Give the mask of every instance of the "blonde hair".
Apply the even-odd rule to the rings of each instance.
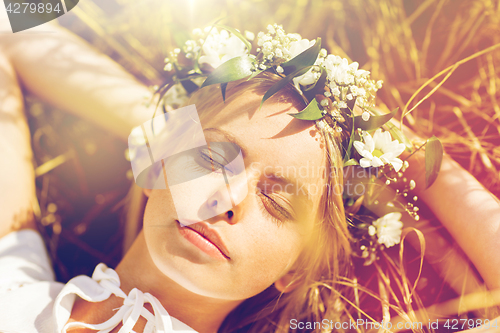
[[[273,286],[246,300],[230,313],[221,326],[219,332],[291,332],[290,320],[294,318],[298,321],[319,322],[324,319],[340,321],[340,308],[339,295],[344,293],[337,283],[340,277],[345,277],[349,275],[350,244],[342,197],[342,192],[337,189],[343,184],[342,171],[341,138],[319,129],[323,137],[327,161],[326,172],[327,184],[320,200],[319,225],[315,230],[311,244],[299,257],[294,267],[294,277],[291,283],[299,285],[292,291],[282,294]],[[195,104],[201,120],[220,110],[223,102],[219,85],[204,88],[194,93],[188,104]],[[267,73],[263,73],[248,81],[239,81],[228,86],[226,94],[226,102],[229,102],[248,90],[263,95],[280,77]],[[271,103],[285,99],[301,110],[306,104],[290,84],[265,103]]]

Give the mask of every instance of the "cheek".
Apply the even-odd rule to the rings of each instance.
[[[165,275],[182,285],[184,281],[188,281],[182,273],[183,269],[179,262],[185,261],[185,254],[177,230],[176,216],[173,203],[170,194],[163,190],[154,190],[146,205],[144,216],[144,226],[143,231],[147,250],[151,259],[157,268]]]
[[[156,226],[162,225],[170,218],[175,219],[175,216],[172,216],[171,212],[175,212],[175,208],[170,191],[167,186],[167,189],[163,190],[151,190],[147,200],[145,209],[143,222],[145,227]]]
[[[239,266],[233,277],[233,281],[235,281],[239,288],[243,288],[242,292],[248,295],[254,295],[264,290],[289,271],[298,257],[304,246],[300,232],[293,225],[287,224],[280,226],[265,217],[257,209],[257,214],[252,214],[246,222],[251,225],[246,233],[246,237],[238,240],[240,247],[240,255],[237,263]]]
[[[147,246],[150,253],[153,259],[158,252],[160,252],[161,242],[160,240],[165,238],[168,234],[168,230],[171,223],[170,220],[175,220],[175,217],[168,214],[169,211],[172,211],[173,205],[171,201],[163,199],[163,197],[167,198],[171,197],[165,193],[161,193],[165,190],[153,190],[146,204],[143,222],[143,228]]]
[[[146,204],[143,223],[144,226],[143,231],[149,253],[156,266],[161,269],[167,260],[174,255],[178,254],[168,250],[165,244],[171,244],[174,250],[179,248],[178,239],[174,238],[175,233],[173,232],[177,226],[176,223],[177,216],[172,198],[168,189],[166,190],[153,190]]]

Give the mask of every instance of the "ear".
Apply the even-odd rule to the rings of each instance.
[[[292,291],[298,287],[301,282],[301,281],[296,275],[293,271],[291,271],[283,276],[274,283],[275,288],[279,291],[283,293],[287,293]]]
[[[151,194],[152,190],[150,189],[143,189],[143,192],[146,196],[147,197],[149,198]]]

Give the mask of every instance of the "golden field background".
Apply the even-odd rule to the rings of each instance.
[[[408,113],[403,122],[423,137],[438,136],[446,151],[496,196],[500,196],[500,0],[282,0],[278,1],[252,0],[215,1],[205,0],[90,0],[80,2],[70,13],[60,18],[59,23],[88,41],[96,48],[114,59],[146,85],[160,84],[164,78],[164,59],[176,45],[176,35],[209,25],[221,18],[224,24],[252,32],[265,31],[268,24],[282,24],[286,32],[297,32],[307,39],[322,38],[322,44],[328,51],[359,62],[361,68],[372,71],[372,79],[384,81],[384,86],[378,93],[379,106],[387,110],[398,108]],[[90,274],[97,263],[104,262],[112,266],[120,260],[122,253],[123,217],[120,209],[131,183],[130,165],[125,156],[126,145],[111,135],[82,120],[43,104],[27,95],[27,105],[37,165],[49,166],[37,176],[38,196],[42,210],[40,219],[59,281],[64,281],[78,274]],[[435,293],[444,295],[442,299],[452,297],[443,284],[437,283]],[[432,303],[438,299],[429,299],[423,302]]]

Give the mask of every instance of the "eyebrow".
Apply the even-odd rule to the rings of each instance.
[[[311,198],[312,196],[308,189],[304,186],[306,185],[302,183],[297,179],[293,179],[288,177],[285,177],[274,173],[269,175],[266,177],[274,180],[278,183],[282,184],[285,188],[289,185],[291,185],[293,189],[294,192],[292,194],[295,196],[301,197],[305,197],[307,199],[306,201],[310,204],[312,204]],[[305,193],[301,194],[298,193],[299,189],[303,191]]]
[[[307,202],[310,206],[312,203],[311,199],[312,195],[304,185],[298,179],[294,180],[288,177],[279,175],[272,173],[266,177],[272,179],[281,184],[286,188],[287,185],[291,185],[294,191],[292,194],[296,197],[306,198],[308,200],[301,200]],[[243,158],[247,155],[248,149],[237,139],[231,134],[223,130],[216,128],[208,128],[203,131],[208,131],[215,132],[223,136],[227,140],[238,145],[241,149]],[[302,189],[305,193],[297,196],[298,189]]]
[[[218,134],[223,136],[227,141],[234,143],[239,146],[242,152],[243,157],[247,156],[248,149],[237,139],[231,134],[223,130],[216,128],[208,128],[203,131],[209,131],[218,133]]]

